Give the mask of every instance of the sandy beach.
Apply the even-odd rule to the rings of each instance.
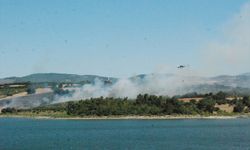
[[[60,117],[42,116],[31,116],[13,115],[0,115],[0,118],[22,118],[41,119],[53,119],[72,120],[171,120],[190,119],[228,119],[245,118],[249,118],[249,116],[247,115],[242,115],[224,116],[204,116],[197,115],[193,116],[185,115],[168,116],[170,115],[160,116],[93,116],[75,117],[70,117],[72,116],[66,117]]]

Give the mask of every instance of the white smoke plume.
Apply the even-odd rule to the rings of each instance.
[[[142,78],[137,77],[133,78],[120,79],[112,85],[105,85],[103,81],[96,79],[94,84],[87,84],[80,88],[74,88],[74,93],[70,96],[56,96],[54,103],[69,101],[70,100],[76,100],[94,98],[103,96],[104,97],[109,97],[122,98],[127,97],[133,99],[139,94],[149,94],[156,95],[173,96],[179,94],[185,94],[192,91],[187,88],[193,85],[205,84],[210,84],[210,81],[205,80],[207,79],[197,77],[180,75],[155,74],[149,74],[151,75],[146,75]]]
[[[204,68],[205,74],[217,74],[222,72],[226,74],[230,74],[233,72],[238,74],[246,71],[246,70],[250,71],[250,58],[249,60],[250,52],[250,3],[246,3],[241,9],[239,13],[235,15],[225,24],[221,28],[221,36],[217,39],[207,44],[203,50],[203,53],[201,57],[205,61]]]

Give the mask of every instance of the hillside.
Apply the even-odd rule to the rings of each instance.
[[[244,74],[233,76],[229,76],[227,75],[214,77],[210,78],[210,79],[215,81],[218,85],[219,84],[227,86],[237,87],[250,88],[250,73],[246,73]]]
[[[163,88],[169,85],[167,80],[173,80],[172,84],[179,84],[180,88],[179,86],[176,90],[174,94],[183,94],[192,92],[203,93],[223,91],[228,92],[234,92],[244,94],[248,94],[250,90],[250,73],[240,74],[242,75],[231,76],[227,75],[212,77],[200,77],[192,76],[182,77],[177,75],[171,74],[142,74],[128,78],[130,81],[136,85],[146,86],[150,86],[154,85]],[[50,82],[57,83],[67,82],[70,83],[91,83],[91,84],[95,83],[95,80],[98,79],[105,82],[113,84],[117,82],[119,78],[106,77],[94,75],[81,75],[71,74],[49,73],[39,73],[37,74],[32,74],[27,76],[21,77],[12,77],[0,79],[0,84],[25,82],[38,83]],[[162,85],[163,84],[160,82],[167,83]]]
[[[81,82],[86,81],[93,83],[95,79],[98,79],[104,81],[109,80],[113,82],[117,80],[116,78],[112,78],[99,76],[93,75],[83,75],[69,74],[51,73],[40,73],[36,74],[32,74],[27,76],[21,77],[12,77],[8,78],[0,79],[0,84],[10,83],[29,82],[35,83],[48,82],[54,82],[59,83],[64,82],[77,83]]]

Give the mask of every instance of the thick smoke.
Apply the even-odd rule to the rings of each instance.
[[[143,94],[148,93],[146,94],[160,95],[171,96],[181,94],[185,94],[189,92],[189,87],[194,85],[205,84],[210,84],[210,81],[205,80],[207,79],[197,77],[180,75],[155,74],[151,74],[143,77],[144,78],[136,77],[132,78],[120,79],[115,83],[111,85],[105,85],[103,81],[96,79],[94,84],[87,84],[80,88],[75,88],[71,90],[75,90],[73,94],[74,95],[61,97],[62,96],[56,96],[55,103],[59,102],[63,102],[71,100],[87,99],[92,98],[104,96],[102,97],[111,97],[122,98],[126,97],[131,98],[135,98],[139,94]]]

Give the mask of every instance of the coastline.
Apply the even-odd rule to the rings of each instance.
[[[246,118],[250,118],[250,116],[248,115],[235,115],[229,116],[217,115],[219,116],[213,115],[209,116],[195,115],[175,115],[155,116],[91,116],[77,117],[72,116],[62,117],[44,116],[34,116],[16,115],[0,115],[0,119],[3,118],[18,118],[37,119],[43,119],[62,120],[178,120],[201,119],[206,119],[204,120],[212,119],[216,119],[220,120],[229,119]]]

